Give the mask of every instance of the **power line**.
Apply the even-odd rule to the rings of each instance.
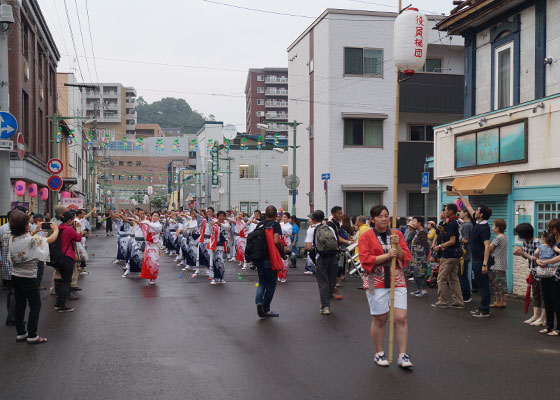
[[[347,1],[360,3],[365,4],[367,4],[385,7],[394,8],[398,8],[398,7],[394,5],[372,2],[361,0],[349,0]],[[445,15],[445,13],[438,12],[420,9],[418,10],[420,11],[436,15]]]
[[[85,3],[87,17],[89,34],[92,54],[94,67],[95,71],[96,79],[97,84],[99,85],[99,79],[97,71],[95,55],[94,50],[92,35],[90,18],[88,6],[88,0],[86,0]]]
[[[217,5],[249,11],[282,16],[286,16],[303,18],[310,19],[317,19],[317,16],[312,16],[297,14],[288,13],[254,8],[241,6],[233,4],[220,2],[212,0],[201,0],[201,1]],[[322,19],[327,19],[339,21],[366,22],[376,21],[379,22],[393,22],[393,19],[361,19],[339,18],[335,18],[325,17]]]
[[[79,62],[77,49],[73,32],[70,19],[66,0],[64,0],[64,5],[67,18],[68,25],[70,30],[71,37],[73,45],[74,51],[78,65],[78,70],[79,70],[82,81],[83,83],[85,80],[82,73],[80,62]]]
[[[77,0],[74,0],[76,8],[76,12],[81,39],[82,45],[84,50],[84,54],[87,54],[87,51],[85,45],[83,33],[81,23],[81,18],[80,20],[78,5]],[[89,66],[89,63],[86,57],[85,62],[86,60],[86,65],[90,82],[92,81],[92,78]]]

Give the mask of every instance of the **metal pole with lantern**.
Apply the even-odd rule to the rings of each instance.
[[[405,76],[412,76],[416,71],[421,69],[425,63],[428,41],[428,28],[425,24],[427,18],[415,8],[409,7],[402,11],[402,0],[398,0],[398,6],[399,14],[395,20],[394,29],[394,42],[393,56],[397,70],[396,84],[394,147],[394,160],[392,223],[393,229],[396,233],[397,225],[398,170],[398,147],[400,103],[400,75],[401,71]],[[394,312],[395,292],[396,258],[392,258],[391,263],[391,286],[389,320],[389,347],[388,362],[392,364],[394,349]],[[393,248],[397,247],[396,243]]]

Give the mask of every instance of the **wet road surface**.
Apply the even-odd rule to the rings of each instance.
[[[157,286],[148,286],[145,280],[121,278],[122,266],[112,264],[116,250],[115,238],[99,236],[89,241],[89,275],[80,278],[81,298],[71,303],[77,309],[74,313],[58,314],[53,309],[55,298],[41,291],[43,303],[38,334],[48,337],[49,343],[37,346],[15,343],[15,328],[2,325],[0,329],[0,399],[369,399],[373,398],[456,399],[490,398],[505,399],[559,398],[560,391],[558,366],[560,362],[560,337],[539,336],[536,328],[525,326],[521,300],[509,300],[508,309],[496,311],[487,319],[471,318],[468,311],[476,306],[478,298],[465,310],[435,309],[429,305],[435,300],[435,289],[430,289],[430,296],[408,299],[410,332],[409,352],[415,365],[413,372],[401,370],[395,364],[388,368],[375,367],[369,333],[370,319],[364,292],[355,289],[359,282],[352,278],[341,285],[344,300],[332,304],[332,316],[320,316],[318,291],[315,277],[303,275],[303,264],[289,271],[288,282],[278,286],[271,308],[280,313],[280,318],[259,320],[254,304],[256,271],[242,271],[232,263],[227,263],[227,284],[213,287],[205,277],[193,278],[176,267],[172,257],[163,254]],[[3,323],[5,316],[5,292],[1,292],[0,307]],[[53,270],[46,266],[45,283],[50,279]]]

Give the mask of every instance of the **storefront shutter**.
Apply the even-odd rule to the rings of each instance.
[[[490,228],[492,229],[493,221],[500,218],[505,220],[508,224],[507,229],[513,229],[509,226],[508,215],[508,206],[507,195],[485,195],[481,196],[469,196],[469,200],[475,211],[479,205],[484,204],[488,206],[492,209],[492,215],[489,221]],[[492,239],[496,236],[492,231]]]

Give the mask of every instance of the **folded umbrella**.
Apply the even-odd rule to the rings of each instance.
[[[532,284],[535,280],[531,272],[529,275],[527,279],[526,278],[527,286],[524,305],[525,309],[525,313],[527,314],[528,312],[530,301]]]

